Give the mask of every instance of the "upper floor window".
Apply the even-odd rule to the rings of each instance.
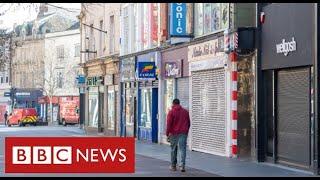
[[[57,57],[60,59],[64,58],[64,47],[62,44],[61,46],[57,46]]]
[[[102,31],[99,31],[99,41],[100,39],[99,46],[100,56],[104,55],[103,54],[104,48],[104,35]],[[100,30],[104,30],[103,21],[102,19],[100,22],[100,28],[99,26]]]
[[[75,44],[75,57],[80,57],[80,44]]]
[[[114,24],[114,15],[110,16],[110,35],[109,35],[110,37],[109,52],[112,53],[114,52],[114,43],[115,39]]]
[[[223,30],[228,28],[229,24],[229,3],[195,3],[194,8],[194,28],[195,36],[199,36]]]

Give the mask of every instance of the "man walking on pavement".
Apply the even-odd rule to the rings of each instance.
[[[177,159],[177,154],[179,148],[180,160],[180,168],[181,172],[185,172],[186,149],[188,132],[190,127],[190,121],[189,112],[180,105],[180,103],[179,99],[174,99],[173,102],[172,108],[169,112],[167,116],[167,126],[166,133],[167,139],[170,143],[171,147],[171,164],[170,168],[172,171],[176,171]]]

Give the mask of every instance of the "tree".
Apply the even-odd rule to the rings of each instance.
[[[44,83],[43,90],[45,94],[49,100],[51,116],[51,122],[53,122],[53,105],[52,101],[55,96],[61,96],[68,95],[76,90],[77,93],[77,89],[75,85],[75,79],[79,72],[80,67],[78,66],[76,61],[71,60],[75,57],[71,53],[71,48],[74,48],[69,46],[63,47],[63,57],[59,57],[57,48],[58,48],[55,40],[51,40],[45,39],[45,48],[44,69],[43,73],[44,79]]]
[[[0,16],[3,16],[10,12],[13,12],[23,10],[34,11],[38,11],[39,9],[39,3],[1,3],[0,6]]]
[[[0,29],[0,71],[2,71],[6,65],[8,65],[10,61],[11,45],[11,43],[12,33],[7,33],[5,29]]]

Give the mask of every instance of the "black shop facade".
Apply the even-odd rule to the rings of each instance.
[[[314,111],[314,103],[315,99],[314,92],[314,63],[315,59],[314,42],[314,16],[314,3],[305,4],[299,3],[277,4],[270,3],[261,7],[261,12],[265,13],[265,18],[264,22],[260,21],[260,66],[261,70],[257,80],[258,84],[258,111],[257,139],[258,147],[257,149],[258,160],[277,164],[298,169],[315,172],[314,170],[318,169],[316,152],[315,147],[316,141]]]

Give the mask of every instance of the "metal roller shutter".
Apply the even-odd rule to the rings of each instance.
[[[225,71],[222,67],[221,69],[209,70],[204,71],[192,72],[192,143],[192,149],[198,151],[221,155],[226,155],[226,148],[225,150],[226,143],[226,132],[225,128],[226,124],[226,110],[225,77]]]
[[[189,77],[185,78],[178,78],[177,81],[177,97],[180,101],[180,103],[184,108],[189,109]]]
[[[277,154],[279,161],[284,161],[288,163],[293,163],[297,165],[310,166],[310,94],[310,81],[309,68],[298,68],[300,69],[282,70],[278,72],[277,102],[278,111],[277,116],[277,133],[278,137]]]

